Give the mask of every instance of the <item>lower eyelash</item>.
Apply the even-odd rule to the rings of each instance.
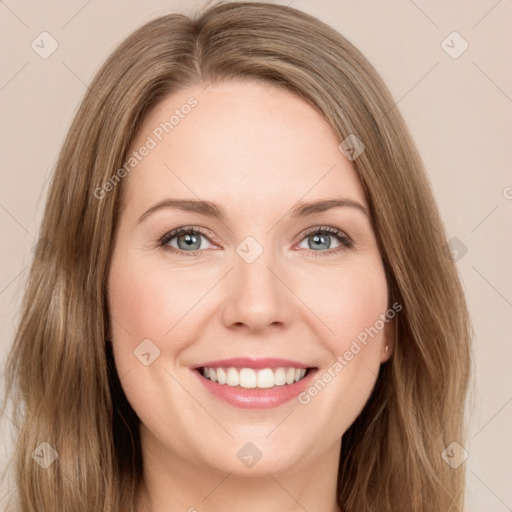
[[[304,234],[302,240],[310,236],[317,234],[327,234],[337,239],[341,245],[333,250],[319,251],[308,249],[313,257],[334,255],[339,252],[353,247],[353,240],[342,232],[328,227],[323,228],[318,228]],[[158,242],[158,246],[162,247],[165,250],[190,256],[196,256],[204,252],[204,250],[184,251],[167,245],[169,241],[181,234],[200,234],[207,238],[208,238],[207,234],[202,230],[198,228],[178,228],[164,235]]]

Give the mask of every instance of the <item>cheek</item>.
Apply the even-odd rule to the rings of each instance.
[[[339,354],[350,348],[352,340],[359,339],[364,342],[366,333],[367,339],[375,339],[381,334],[382,326],[379,320],[380,316],[385,313],[388,305],[388,289],[384,269],[380,260],[372,258],[364,264],[348,265],[342,269],[319,275],[314,286],[309,285],[303,293],[308,296],[307,302],[312,305],[312,310],[328,329],[324,338],[325,342],[333,353]],[[371,328],[377,324],[379,335]],[[375,335],[371,338],[368,334],[368,329]]]
[[[182,332],[194,327],[188,323],[187,315],[195,309],[205,307],[204,296],[218,279],[219,269],[212,266],[207,270],[203,267],[201,271],[187,267],[170,269],[164,265],[160,271],[142,255],[123,258],[113,258],[109,281],[109,306],[114,331],[119,334],[114,338],[123,340],[123,346],[129,345],[133,349],[146,338],[157,340],[173,339],[173,351],[181,349],[179,339],[172,332],[179,324],[180,338],[186,339]],[[298,296],[313,314],[312,321],[316,325],[311,327],[317,332],[324,330],[326,334],[324,342],[332,352],[338,354],[347,350],[352,339],[363,338],[365,330],[373,326],[387,307],[387,285],[382,264],[379,258],[368,258],[353,265],[349,264],[340,269],[318,267],[315,271],[296,268],[295,275],[286,276],[292,284]],[[300,302],[296,307],[301,309]]]
[[[125,395],[139,417],[144,421],[165,424],[168,418],[159,415],[163,409],[178,409],[178,405],[183,398],[182,391],[165,370],[169,368],[169,359],[176,357],[186,344],[187,336],[183,334],[183,328],[186,324],[186,314],[201,295],[200,291],[194,287],[199,284],[191,282],[190,272],[170,271],[147,264],[147,256],[120,251],[117,252],[127,257],[113,257],[109,279],[109,309],[113,343],[113,353],[116,367]],[[173,391],[167,394],[168,404],[164,408],[161,390]],[[144,362],[145,353],[150,354]]]
[[[315,306],[315,313],[329,328],[331,332],[324,330],[323,343],[331,355],[308,388],[299,397],[299,403],[304,406],[304,413],[316,418],[318,424],[327,425],[325,433],[325,443],[332,442],[345,432],[360,413],[371,394],[379,372],[381,348],[381,340],[384,335],[384,327],[388,324],[381,320],[381,315],[385,315],[388,304],[388,289],[384,269],[380,261],[372,258],[365,264],[352,267],[347,265],[344,270],[330,274],[329,279],[319,279],[317,288],[310,294],[309,299]]]
[[[163,266],[161,273],[145,261],[134,259],[113,262],[109,284],[109,303],[114,329],[119,333],[119,337],[126,340],[127,332],[132,340],[136,345],[146,338],[161,340],[168,334],[172,338],[172,330],[179,324],[181,328],[186,322],[180,323],[187,313],[197,304],[204,292],[205,283],[203,279],[194,278],[194,274],[187,269],[170,271]]]

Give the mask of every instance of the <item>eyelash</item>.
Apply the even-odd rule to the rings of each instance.
[[[301,241],[309,236],[316,234],[325,234],[332,235],[340,242],[340,246],[331,250],[321,251],[317,251],[310,249],[305,249],[314,257],[321,257],[334,255],[344,250],[352,248],[354,244],[352,239],[342,231],[328,226],[321,226],[307,230],[302,236]],[[181,234],[199,234],[204,236],[210,241],[208,234],[202,228],[196,227],[181,227],[167,233],[159,239],[158,246],[167,251],[188,256],[198,256],[206,250],[201,249],[190,251],[185,251],[166,245],[173,239]]]

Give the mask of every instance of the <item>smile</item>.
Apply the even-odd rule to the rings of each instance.
[[[315,367],[308,367],[302,363],[280,359],[269,358],[256,360],[245,358],[232,359],[205,363],[191,368],[204,388],[211,394],[234,406],[241,408],[267,408],[279,406],[297,397],[309,384],[313,375],[319,369]]]

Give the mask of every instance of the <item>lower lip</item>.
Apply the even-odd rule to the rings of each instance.
[[[240,408],[255,409],[260,409],[276,407],[285,403],[296,397],[307,388],[317,370],[312,368],[305,377],[299,381],[289,385],[276,386],[264,389],[256,388],[247,389],[239,386],[234,387],[226,384],[222,385],[203,377],[200,371],[193,370],[202,384],[208,391],[232,405]]]

